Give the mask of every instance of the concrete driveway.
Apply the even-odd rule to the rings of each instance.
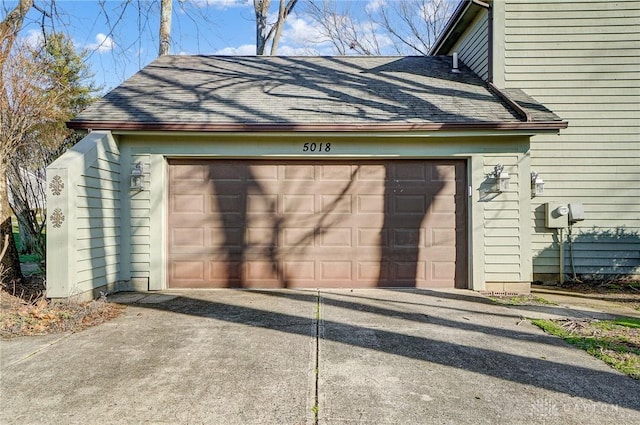
[[[534,306],[535,312],[494,305],[470,291],[401,291],[381,290],[293,291],[186,291],[157,294],[117,294],[112,300],[129,304],[124,314],[113,321],[76,334],[24,338],[2,341],[0,422],[10,424],[98,424],[121,423],[184,424],[586,424],[640,423],[640,382],[620,374],[589,355],[547,335],[522,319],[522,315],[551,317],[568,314],[565,309]],[[571,315],[592,313],[572,310]]]

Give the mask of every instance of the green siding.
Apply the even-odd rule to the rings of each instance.
[[[133,154],[129,166],[132,169],[139,162],[143,164],[145,182],[143,191],[129,191],[130,207],[130,215],[131,241],[130,246],[131,278],[149,278],[150,272],[151,227],[151,206],[150,183],[150,155],[146,154]]]
[[[555,231],[544,228],[543,202],[579,202],[585,205],[586,220],[574,226],[573,258],[577,274],[640,274],[640,132],[640,1],[552,1],[508,0],[505,4],[504,38],[505,42],[505,87],[522,89],[569,122],[569,128],[560,132],[560,136],[542,135],[533,137],[531,143],[532,169],[538,171],[545,182],[545,194],[532,201],[534,272],[541,276],[559,272],[558,249]],[[567,247],[565,272],[572,273],[570,254]]]
[[[48,188],[47,198],[50,210],[58,209],[66,219],[61,223],[51,223],[47,230],[47,293],[49,297],[62,298],[82,294],[105,285],[115,285],[120,279],[121,185],[120,156],[119,149],[109,133],[101,132],[93,132],[59,158],[47,168]],[[59,179],[63,183],[62,190],[53,192],[51,186],[52,179]],[[65,245],[69,249],[59,249]]]
[[[502,282],[513,281],[522,282],[530,279],[528,268],[522,267],[523,251],[523,236],[522,232],[526,225],[521,222],[520,183],[519,185],[520,167],[523,155],[485,155],[483,158],[485,175],[490,175],[498,163],[504,165],[504,170],[510,174],[510,190],[496,196],[491,194],[489,202],[483,202],[483,234],[485,258],[485,278],[487,282]]]
[[[129,232],[122,249],[131,260],[122,266],[128,270],[131,279],[149,279],[149,289],[164,289],[165,245],[160,237],[166,228],[166,174],[166,158],[177,157],[222,158],[253,158],[313,160],[317,157],[299,153],[301,140],[330,140],[335,145],[337,154],[320,156],[325,159],[418,158],[468,158],[469,184],[473,190],[469,199],[469,244],[474,247],[471,256],[470,287],[479,290],[494,282],[518,283],[531,281],[529,218],[529,188],[520,181],[528,172],[528,136],[516,135],[499,137],[457,136],[452,138],[424,137],[408,138],[403,134],[393,137],[374,135],[365,138],[349,136],[310,135],[303,139],[297,133],[278,135],[263,134],[255,135],[124,135],[119,137],[123,153],[123,170],[129,170],[139,161],[145,165],[145,190],[138,192],[129,191],[125,197],[129,208],[122,213],[131,226],[122,232]],[[511,177],[510,191],[481,200],[482,189],[492,182],[487,176],[498,162],[504,164]]]
[[[488,22],[488,14],[483,11],[478,16],[465,33],[461,42],[456,44],[451,52],[457,52],[460,60],[477,74],[484,79],[488,79],[488,32],[487,28]]]

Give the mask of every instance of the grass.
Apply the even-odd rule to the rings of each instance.
[[[640,319],[630,318],[624,318],[613,320],[560,320],[532,319],[531,322],[548,333],[554,335],[600,359],[619,371],[635,379],[640,380]]]
[[[510,296],[500,297],[492,296],[488,298],[497,303],[508,305],[556,305],[556,303],[550,301],[538,296],[530,295],[518,295],[514,296]]]
[[[39,264],[42,260],[41,256],[35,254],[19,254],[19,255],[19,259],[20,263],[35,263]],[[19,232],[15,229],[13,235],[16,245],[16,247],[19,253],[22,248],[22,244]]]

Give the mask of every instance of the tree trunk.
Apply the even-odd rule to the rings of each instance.
[[[264,55],[267,41],[267,16],[270,4],[270,0],[254,0],[254,7],[256,18],[256,55]]]
[[[8,201],[6,166],[4,163],[5,158],[0,158],[0,252],[5,252],[0,261],[2,272],[0,276],[0,282],[4,284],[9,284],[13,282],[20,283],[23,278],[20,267],[19,258],[13,234],[13,230],[11,216],[11,209]]]
[[[6,15],[4,19],[0,24],[0,70],[4,65],[5,61],[13,45],[18,33],[22,28],[25,16],[31,7],[33,6],[34,0],[20,0],[14,9]]]
[[[298,0],[289,0],[285,6],[285,0],[280,0],[278,19],[271,30],[269,34],[273,36],[270,55],[274,56],[277,54],[277,50],[284,25],[289,15],[296,4]]]
[[[159,46],[159,56],[169,55],[170,51],[171,20],[172,20],[172,0],[162,0],[161,3],[160,29],[159,36],[160,43]]]

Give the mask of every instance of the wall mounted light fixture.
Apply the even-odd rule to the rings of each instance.
[[[531,175],[531,193],[532,197],[543,195],[544,191],[544,183],[543,179],[538,175],[540,174],[532,170]]]
[[[493,175],[492,175],[495,180],[494,187],[494,191],[498,193],[504,192],[509,190],[510,177],[508,173],[504,171],[504,166],[501,164],[497,164],[494,168]]]
[[[144,182],[143,173],[143,166],[141,162],[138,162],[132,170],[130,176],[130,190],[142,190]]]

